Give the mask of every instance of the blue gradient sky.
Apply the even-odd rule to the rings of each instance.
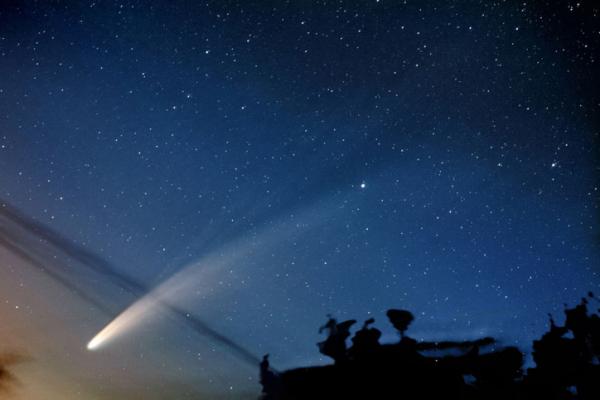
[[[387,341],[396,339],[384,320],[387,307],[412,309],[417,319],[410,332],[414,337],[459,339],[490,335],[524,348],[547,327],[547,312],[557,312],[600,284],[598,273],[597,92],[594,88],[597,15],[588,1],[571,11],[565,4],[528,6],[518,2],[379,2],[184,2],[109,1],[66,3],[9,2],[0,8],[0,196],[34,219],[106,258],[123,272],[152,287],[187,265],[215,253],[225,265],[190,296],[182,296],[181,305],[260,355],[269,352],[277,368],[325,362],[316,351],[317,329],[327,313],[361,320],[374,316]],[[84,344],[111,319],[4,249],[0,249],[0,333],[5,347],[25,350],[33,359],[18,368],[24,384],[14,398],[47,399],[215,396],[253,399],[258,392],[256,371],[162,313],[100,353],[86,353]],[[77,268],[64,265],[67,275],[118,313],[135,299],[107,282],[90,283]],[[233,244],[252,249],[241,261],[230,262]]]

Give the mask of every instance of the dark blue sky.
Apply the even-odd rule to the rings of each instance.
[[[106,258],[123,272],[152,287],[191,263],[221,257],[220,267],[192,293],[182,293],[182,305],[259,355],[270,351],[274,365],[282,368],[320,362],[316,330],[327,313],[361,320],[373,316],[389,341],[396,339],[384,320],[387,307],[408,308],[418,317],[410,332],[414,337],[459,339],[490,335],[524,348],[547,327],[547,314],[599,287],[598,252],[598,8],[590,2],[433,2],[375,0],[362,2],[192,2],[188,1],[6,2],[0,9],[0,185],[2,198],[31,217]],[[102,354],[84,354],[86,341],[110,320],[92,305],[45,282],[2,249],[0,312],[9,342],[30,349],[34,359],[23,373],[27,399],[106,398],[178,394],[180,399],[215,392],[238,399],[257,394],[256,371],[222,355],[223,349],[159,317],[149,329],[134,331]],[[90,284],[77,268],[65,267],[66,276],[117,311],[134,301],[109,283]],[[47,371],[69,364],[68,372],[60,376]],[[56,342],[39,335],[51,325]],[[43,324],[47,317],[62,323]]]

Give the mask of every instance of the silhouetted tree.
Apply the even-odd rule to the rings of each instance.
[[[405,310],[389,309],[386,314],[388,318],[394,327],[399,331],[401,338],[403,338],[405,332],[414,319],[413,313]]]
[[[335,319],[328,315],[328,322],[319,329],[319,333],[326,331],[328,336],[325,341],[319,342],[318,346],[321,353],[332,358],[336,362],[340,362],[347,359],[347,354],[346,341],[350,334],[350,327],[356,323],[356,320],[349,320],[338,323]]]
[[[382,332],[377,329],[369,326],[376,321],[372,318],[365,321],[361,330],[357,331],[352,339],[353,344],[349,351],[350,358],[356,358],[354,359],[367,357],[375,353],[380,346],[379,341]]]
[[[396,399],[414,399],[427,398],[469,400],[596,400],[600,399],[600,315],[589,312],[590,301],[599,301],[591,293],[573,308],[565,307],[565,325],[560,327],[550,315],[550,328],[540,339],[534,341],[532,354],[536,366],[523,373],[523,354],[515,347],[496,348],[486,351],[480,350],[498,344],[494,339],[488,337],[470,341],[418,342],[405,334],[415,317],[409,311],[393,309],[387,311],[387,317],[400,334],[401,340],[394,344],[380,344],[381,331],[371,326],[375,319],[367,319],[352,339],[352,347],[347,351],[346,340],[350,334],[350,328],[356,321],[350,320],[339,323],[331,317],[320,330],[328,333],[326,340],[319,343],[319,351],[335,360],[335,364],[318,367],[301,368],[275,373],[270,368],[266,355],[261,364],[261,379],[265,400],[318,399]]]

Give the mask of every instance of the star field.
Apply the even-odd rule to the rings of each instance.
[[[394,331],[385,325],[385,310],[392,307],[410,309],[417,319],[410,332],[418,339],[470,339],[489,334],[525,350],[547,326],[547,313],[559,314],[563,306],[600,287],[598,264],[598,174],[600,9],[592,1],[483,1],[369,1],[263,2],[107,1],[85,2],[6,1],[0,8],[0,196],[32,218],[106,258],[126,274],[153,288],[187,265],[209,254],[224,262],[180,304],[260,355],[270,353],[274,366],[284,368],[323,362],[315,346],[318,328],[328,312],[340,318],[375,318],[385,340],[394,340]],[[62,378],[31,366],[29,399],[126,398],[133,395],[193,397],[208,393],[230,398],[255,398],[259,392],[256,371],[230,360],[215,362],[223,350],[183,329],[173,328],[164,316],[126,337],[97,359],[79,355],[90,335],[108,321],[96,308],[53,284],[47,285],[4,250],[0,253],[0,321],[8,327],[0,336],[28,338],[47,366],[72,365]],[[119,289],[100,282],[87,288],[118,311],[133,301]],[[81,342],[39,339],[39,325],[49,314],[66,322],[51,329],[81,338]],[[67,273],[76,283],[90,284],[74,267]],[[113,374],[116,369],[136,384],[129,387]],[[68,381],[83,382],[74,390]],[[66,352],[45,352],[57,346]],[[77,371],[83,365],[90,375]]]

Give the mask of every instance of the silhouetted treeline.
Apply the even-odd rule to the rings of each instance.
[[[591,293],[573,308],[565,308],[565,325],[559,327],[550,316],[550,329],[540,339],[533,342],[533,360],[536,366],[523,371],[523,353],[515,347],[499,347],[494,339],[488,337],[472,341],[418,342],[405,334],[414,318],[410,311],[389,309],[386,316],[400,334],[399,342],[392,344],[380,344],[381,332],[372,326],[374,319],[367,320],[351,339],[351,345],[346,344],[356,320],[339,322],[331,317],[319,331],[327,334],[326,339],[318,344],[319,351],[335,361],[331,365],[301,368],[278,372],[270,368],[267,354],[260,365],[260,376],[263,389],[262,400],[329,399],[461,399],[469,400],[546,399],[551,400],[600,399],[600,315],[589,310],[592,301],[597,306],[598,300]]]

